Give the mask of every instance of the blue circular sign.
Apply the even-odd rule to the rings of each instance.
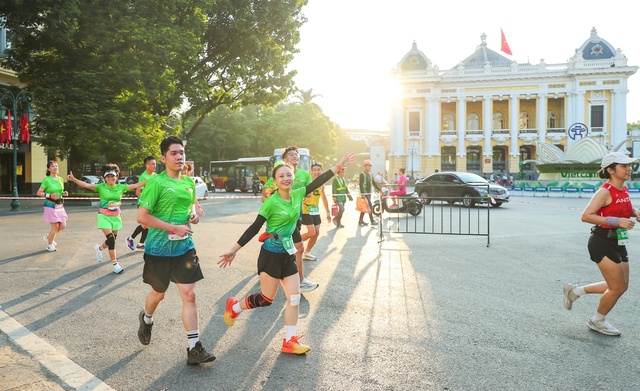
[[[588,128],[585,124],[581,123],[574,123],[568,128],[567,133],[572,140],[581,139],[588,136]]]

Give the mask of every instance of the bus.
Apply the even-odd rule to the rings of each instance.
[[[308,148],[298,148],[299,155],[300,157],[300,161],[297,167],[310,172],[312,161],[312,156],[311,156]],[[282,154],[286,148],[276,148],[271,158],[270,167],[272,168],[276,161],[282,160]]]
[[[211,161],[209,168],[209,175],[211,180],[210,187],[211,191],[222,190],[229,192],[233,192],[237,190],[248,192],[252,190],[252,180],[254,173],[258,173],[263,184],[267,181],[269,174],[269,165],[272,157],[252,157],[240,158],[235,160]]]

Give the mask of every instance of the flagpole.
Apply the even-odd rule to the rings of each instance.
[[[11,137],[13,145],[13,180],[11,210],[17,210],[20,206],[18,190],[17,175],[17,162],[18,142],[20,131],[19,120],[20,116],[18,113],[20,103],[26,104],[26,110],[22,110],[27,112],[29,116],[29,121],[33,121],[33,111],[30,105],[33,99],[33,97],[31,93],[25,90],[22,90],[15,96],[12,91],[6,88],[0,88],[0,117],[4,119],[5,112],[9,112],[6,107],[11,107],[13,112]],[[3,102],[10,101],[10,106],[5,106]]]

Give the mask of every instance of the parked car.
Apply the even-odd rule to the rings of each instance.
[[[79,180],[91,184],[95,184],[102,183],[103,181],[102,177],[97,176],[93,175],[84,175],[79,178]],[[68,190],[72,193],[80,193],[87,192],[89,191],[71,182],[69,184],[70,189]]]
[[[208,193],[209,193],[207,184],[204,181],[201,177],[194,176],[190,177],[193,179],[195,183],[196,193],[196,197],[200,198],[204,197],[208,197]]]
[[[118,183],[123,184],[133,184],[138,183],[138,177],[134,175],[130,176],[122,177],[118,178]]]
[[[465,172],[441,172],[432,174],[427,177],[416,182],[414,191],[418,193],[424,204],[428,204],[433,200],[440,200],[449,202],[452,206],[455,202],[460,202],[467,207],[472,207],[477,203],[485,203],[489,202],[489,192],[493,200],[489,203],[492,207],[499,207],[504,203],[509,201],[509,191],[504,187],[490,182],[476,174]]]

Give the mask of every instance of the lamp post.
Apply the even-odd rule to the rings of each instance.
[[[12,127],[11,138],[13,146],[13,183],[11,209],[16,211],[20,205],[18,198],[17,167],[17,159],[18,141],[20,133],[19,121],[20,117],[17,110],[22,109],[22,112],[27,112],[29,123],[33,121],[34,116],[34,112],[31,107],[31,103],[33,99],[32,94],[26,90],[22,90],[17,94],[6,88],[0,88],[0,119],[4,119],[8,110],[11,110],[12,117]],[[5,106],[5,102],[9,102],[9,105]]]
[[[417,149],[414,143],[411,143],[410,148],[409,146],[409,151],[411,158],[411,177],[413,181],[414,179],[414,155],[416,154],[417,150]]]

